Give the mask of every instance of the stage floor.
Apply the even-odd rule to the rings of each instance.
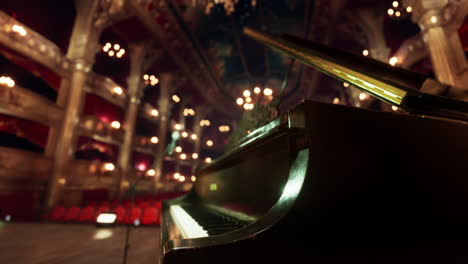
[[[0,263],[31,264],[100,264],[122,264],[123,260],[126,226],[117,226],[110,228],[98,228],[93,225],[63,224],[37,223],[10,223],[0,222]],[[127,261],[128,264],[157,264],[160,253],[160,227],[139,227],[130,229],[130,244]]]

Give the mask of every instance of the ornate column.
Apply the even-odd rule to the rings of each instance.
[[[116,196],[122,193],[123,189],[122,183],[126,179],[130,169],[130,160],[133,148],[132,149],[135,129],[135,125],[141,98],[142,94],[142,83],[141,81],[143,73],[143,61],[145,53],[145,45],[141,44],[134,44],[129,46],[130,72],[127,81],[128,89],[127,87],[127,92],[129,99],[128,106],[126,110],[124,123],[123,126],[124,133],[123,138],[123,142],[120,148],[117,164],[118,174],[116,181]]]
[[[105,1],[81,0],[75,2],[77,14],[67,54],[67,57],[72,63],[73,70],[70,79],[62,82],[59,97],[59,103],[64,103],[65,112],[63,121],[60,129],[51,131],[51,139],[46,149],[46,153],[54,158],[53,170],[47,188],[45,203],[45,208],[49,209],[59,202],[61,192],[64,186],[58,182],[66,182],[66,177],[68,173],[67,168],[73,156],[76,140],[76,127],[79,122],[79,118],[83,103],[84,89],[89,72],[94,62],[94,58],[96,53],[99,49],[98,45],[99,37],[103,29],[110,24],[117,17],[122,17],[121,9],[123,6],[123,1]],[[65,201],[66,205],[77,204],[81,199],[81,191],[71,191]]]
[[[127,78],[129,102],[127,110],[125,114],[125,118],[123,126],[124,132],[123,142],[119,151],[118,164],[118,176],[116,180],[116,196],[121,195],[124,191],[123,181],[128,177],[131,170],[131,157],[133,150],[133,140],[135,136],[135,128],[140,102],[143,92],[143,88],[144,86],[141,80],[143,75],[162,54],[162,52],[152,47],[152,42],[146,42],[145,44],[141,43],[133,44],[130,45],[130,70],[129,77]]]
[[[428,47],[435,75],[440,82],[450,85],[455,87],[450,92],[454,94],[464,93],[468,92],[468,67],[463,49],[457,31],[464,19],[466,15],[468,5],[466,1],[444,0],[407,0],[403,2],[405,6],[411,6],[413,10],[412,20],[419,25],[423,33],[423,38]]]
[[[154,181],[154,187],[157,192],[161,188],[161,184],[163,159],[165,154],[166,144],[166,135],[168,130],[169,124],[169,120],[171,112],[172,105],[171,98],[170,98],[173,91],[173,87],[171,87],[171,82],[173,78],[173,75],[166,73],[160,75],[160,97],[158,101],[159,119],[158,129],[157,134],[159,140],[156,151],[154,165],[155,174]]]

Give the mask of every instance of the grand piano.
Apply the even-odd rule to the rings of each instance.
[[[345,53],[288,36],[276,36],[246,28],[246,34],[301,61],[341,80],[349,82],[379,98],[404,110],[406,114],[375,111],[310,101],[305,101],[248,135],[237,148],[196,172],[197,180],[192,190],[185,197],[164,201],[161,230],[162,250],[160,264],[183,263],[391,263],[467,263],[468,253],[468,103],[427,93],[433,91],[442,92],[449,88],[411,72],[394,68],[383,63]]]

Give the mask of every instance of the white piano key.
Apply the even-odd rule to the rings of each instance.
[[[189,238],[208,237],[208,232],[201,227],[181,206],[177,205],[171,205],[170,208],[170,214],[175,223],[177,227],[181,232],[182,238]]]

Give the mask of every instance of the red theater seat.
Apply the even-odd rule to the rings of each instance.
[[[142,216],[141,223],[144,225],[160,225],[160,212],[157,208],[151,207],[145,209]]]
[[[141,202],[138,204],[138,208],[139,207],[143,210],[149,207],[149,203],[147,202]]]
[[[95,211],[94,207],[90,206],[85,206],[81,211],[78,220],[78,222],[85,223],[89,223],[94,221],[94,211]]]
[[[64,221],[77,221],[80,215],[80,208],[76,206],[71,206],[73,207],[68,208],[65,213],[64,217]]]
[[[133,224],[136,219],[140,219],[141,221],[141,216],[142,212],[141,208],[133,208],[131,211],[131,213],[128,213],[126,218],[125,221],[126,224]]]
[[[121,224],[125,222],[126,212],[127,212],[126,209],[120,206],[113,209],[113,211],[117,216],[116,223],[117,223]]]
[[[162,204],[161,200],[157,201],[154,201],[150,203],[150,206],[153,207],[160,209],[162,208]]]
[[[49,220],[54,221],[59,221],[63,220],[65,213],[65,207],[61,206],[59,206],[54,208],[53,207],[52,211],[49,216]]]

